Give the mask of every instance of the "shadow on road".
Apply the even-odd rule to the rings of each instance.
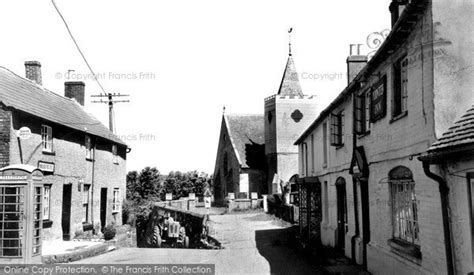
[[[296,228],[285,228],[266,230],[261,230],[255,231],[255,237],[257,249],[262,256],[267,260],[270,266],[271,274],[321,274],[321,268],[311,263],[305,256],[298,252],[296,248],[295,232]]]

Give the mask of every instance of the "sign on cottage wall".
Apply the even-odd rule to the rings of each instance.
[[[374,122],[384,117],[385,117],[386,111],[386,77],[385,75],[382,79],[375,84],[373,89],[371,92],[371,121]]]
[[[26,127],[22,127],[18,130],[17,131],[17,137],[21,139],[22,140],[26,140],[30,138],[31,136],[31,132],[30,128]]]
[[[53,163],[41,161],[38,161],[38,169],[42,170],[43,172],[47,172],[54,173],[55,168],[55,164]]]

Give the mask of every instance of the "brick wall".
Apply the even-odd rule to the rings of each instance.
[[[112,144],[105,140],[92,137],[96,144],[95,163],[85,158],[85,133],[69,129],[17,111],[13,114],[10,139],[10,164],[17,164],[21,162],[19,144],[22,149],[23,164],[37,166],[39,161],[54,163],[55,167],[54,173],[46,173],[43,182],[51,185],[50,219],[53,223],[51,227],[44,230],[44,240],[62,238],[62,209],[63,203],[62,199],[64,184],[72,184],[71,202],[70,231],[72,238],[76,231],[82,231],[83,227],[82,221],[83,213],[82,198],[83,184],[92,185],[89,206],[89,223],[93,222],[95,226],[100,226],[100,198],[101,188],[107,188],[106,224],[114,223],[122,225],[122,215],[121,211],[113,213],[112,208],[114,187],[119,189],[121,200],[125,199],[126,173],[126,148],[118,145],[118,164],[113,164]],[[52,125],[54,154],[46,154],[42,152],[41,139],[41,124]],[[33,134],[29,139],[17,141],[14,132],[24,126],[29,127]],[[91,176],[94,169],[94,177]],[[79,192],[79,184],[81,189]]]
[[[10,143],[11,120],[11,112],[1,105],[0,108],[0,167],[4,167],[9,165],[10,161],[10,149],[9,151]]]

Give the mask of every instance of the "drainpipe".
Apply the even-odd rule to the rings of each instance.
[[[91,216],[92,230],[93,234],[96,234],[98,232],[95,232],[94,219],[94,183],[95,173],[96,149],[96,140],[94,140],[93,151],[92,167],[91,178]]]
[[[422,161],[424,173],[430,178],[436,181],[439,185],[439,189],[441,201],[441,205],[443,222],[444,235],[446,256],[447,268],[448,275],[454,274],[454,264],[452,251],[451,234],[449,213],[448,209],[449,205],[449,188],[446,181],[441,177],[437,175],[430,171],[430,163],[427,161]]]
[[[355,229],[355,234],[351,239],[351,253],[352,259],[355,263],[356,262],[355,257],[355,242],[357,238],[358,238],[360,234],[359,223],[358,199],[357,185],[354,176],[352,180],[353,184],[353,197],[354,207]],[[357,139],[355,129],[355,114],[356,116],[355,109],[355,96],[353,92],[352,97],[352,104],[353,108],[352,112],[353,118],[352,136],[353,148],[353,156],[355,153],[355,149],[357,146]]]

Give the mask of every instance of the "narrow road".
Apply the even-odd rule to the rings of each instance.
[[[211,215],[212,227],[211,232],[222,243],[224,250],[170,249],[124,248],[108,253],[79,261],[74,263],[101,264],[130,264],[134,263],[149,264],[215,264],[217,274],[317,274],[322,272],[317,266],[313,266],[293,249],[288,247],[288,225],[276,220],[272,216],[261,213],[217,215]]]

